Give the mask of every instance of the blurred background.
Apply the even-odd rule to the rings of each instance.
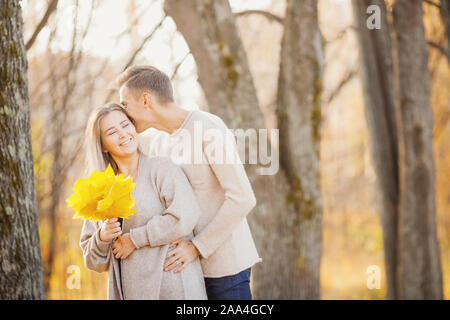
[[[173,18],[162,0],[84,0],[22,0],[24,24],[24,38],[27,48],[29,87],[35,181],[38,204],[39,231],[44,269],[44,283],[46,299],[106,299],[107,274],[98,274],[85,268],[79,243],[82,221],[72,219],[73,212],[64,204],[75,180],[80,177],[83,167],[83,132],[89,112],[108,101],[119,100],[114,78],[129,65],[150,64],[166,72],[173,81],[176,103],[187,109],[200,109],[215,112],[207,98],[211,89],[204,86],[207,66],[199,67],[194,54],[205,49],[196,47],[195,35],[188,36],[189,27],[174,9]],[[349,0],[318,0],[318,26],[321,32],[321,101],[318,162],[320,175],[321,204],[318,243],[311,243],[309,248],[315,248],[315,272],[319,273],[320,299],[388,299],[383,232],[383,189],[378,181],[371,145],[388,148],[390,142],[370,139],[370,125],[373,120],[368,111],[367,83],[371,78],[361,43],[370,40],[358,29],[369,16],[359,12],[358,4]],[[431,87],[430,104],[433,113],[432,138],[435,172],[435,203],[436,229],[440,252],[444,298],[450,299],[450,78],[448,46],[445,21],[441,12],[445,1],[423,1],[423,23],[426,36]],[[282,42],[287,23],[296,19],[288,14],[285,0],[229,0],[240,40],[238,50],[245,52],[256,92],[257,103],[266,127],[275,128],[279,126],[277,108],[278,102],[290,100],[281,96],[279,86]],[[252,285],[258,297],[276,298],[289,296],[288,283],[285,294],[269,291],[267,285],[258,285],[258,277],[278,273],[278,266],[270,263],[270,249],[266,249],[266,240],[259,240],[265,216],[256,209],[250,215],[250,225],[265,266],[253,274]],[[74,264],[81,269],[81,285],[79,289],[68,289],[67,282]],[[380,287],[368,287],[368,266],[377,266],[380,271]],[[393,1],[384,1],[388,22],[392,28]],[[290,50],[292,64],[306,52],[293,46]],[[302,141],[301,136],[293,145],[301,149],[309,143]],[[270,231],[273,237],[289,230],[280,228]],[[309,72],[298,65],[299,80]],[[309,257],[299,256],[300,268]],[[216,5],[215,17],[220,20],[220,9]],[[208,16],[207,5],[199,15]],[[281,263],[291,257],[279,255]],[[200,32],[196,26],[191,32]],[[211,75],[218,71],[209,69]],[[151,133],[144,132],[143,139]]]

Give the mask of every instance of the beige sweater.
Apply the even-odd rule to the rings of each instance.
[[[220,153],[224,155],[228,154],[238,157],[236,143],[226,125],[219,117],[204,111],[195,110],[190,112],[180,128],[170,135],[151,129],[139,136],[140,148],[144,154],[170,156],[176,163],[180,165],[188,178],[194,190],[202,210],[202,214],[194,230],[194,237],[193,242],[200,251],[203,272],[205,277],[222,277],[235,274],[261,261],[255,246],[246,217],[257,202],[242,163],[220,163],[220,157],[215,156]],[[210,134],[220,133],[228,139],[223,139],[223,143],[212,145],[213,139]],[[200,156],[183,148],[190,147],[193,151],[197,143],[200,147]],[[195,141],[194,136],[201,126],[203,134],[199,137],[201,141]],[[184,155],[183,160],[176,155]]]
[[[109,270],[108,289],[108,299],[207,299],[203,276],[199,259],[187,266],[181,273],[163,272],[163,266],[169,243],[179,238],[192,239],[192,231],[197,223],[200,215],[200,209],[192,188],[182,170],[166,157],[150,157],[140,154],[138,168],[138,175],[135,187],[132,194],[136,202],[135,207],[137,211],[131,216],[123,221],[123,233],[129,232],[136,249],[125,259],[121,263],[121,279],[119,271],[119,261],[112,255],[111,242],[104,242],[100,240],[99,233],[102,221],[97,223],[87,220],[83,224],[80,241],[85,263],[89,269],[100,272]]]

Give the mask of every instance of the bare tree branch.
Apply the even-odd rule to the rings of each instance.
[[[49,191],[49,205],[47,209],[49,221],[52,231],[50,235],[48,255],[46,261],[46,266],[44,274],[44,282],[46,291],[49,291],[49,280],[53,271],[54,260],[58,250],[56,242],[57,236],[56,231],[56,227],[58,219],[57,209],[64,191],[61,187],[66,177],[66,170],[71,167],[79,155],[83,139],[82,133],[68,143],[66,138],[72,138],[66,133],[70,127],[71,101],[79,80],[78,72],[83,56],[83,51],[82,46],[90,27],[97,0],[92,0],[88,21],[85,27],[79,35],[80,29],[77,24],[79,13],[79,0],[75,0],[75,8],[73,18],[73,26],[70,52],[68,54],[68,63],[64,67],[64,72],[60,74],[56,74],[52,72],[51,82],[55,88],[59,82],[63,84],[62,96],[52,96],[52,104],[51,102],[52,115],[48,121],[51,125],[49,135],[53,138],[51,148],[49,153],[52,160],[52,169],[49,173],[50,186]],[[69,144],[71,146],[77,145],[76,149],[67,152],[66,148]],[[51,65],[54,65],[53,60]]]
[[[283,24],[283,18],[280,17],[267,11],[261,10],[244,10],[246,11],[242,11],[235,13],[235,15],[236,17],[245,16],[252,14],[256,14],[261,15],[267,18],[268,20],[278,22],[276,23]]]
[[[332,43],[341,39],[350,31],[352,30],[356,30],[356,28],[354,25],[350,25],[344,28],[340,31],[331,39],[326,39],[326,41],[325,41],[327,44]]]
[[[43,29],[47,22],[49,18],[56,9],[57,8],[58,0],[52,0],[48,6],[46,11],[43,17],[33,33],[30,39],[27,41],[26,46],[26,50],[28,50],[31,48],[40,32]]]
[[[154,28],[143,40],[141,44],[134,52],[128,61],[123,68],[122,71],[126,70],[134,61],[136,57],[142,50],[147,42],[152,38],[155,33],[162,25],[164,21],[167,17],[167,15],[164,15],[164,16],[160,21]],[[110,89],[105,99],[105,103],[107,103],[111,98],[111,97],[115,91],[114,87]]]
[[[129,24],[129,27],[123,31],[118,35],[118,39],[127,34],[129,34],[132,30],[137,24],[140,19],[145,15],[153,4],[154,4],[155,0],[153,0],[153,1],[149,3],[149,5],[144,8],[145,9],[140,10],[139,14],[136,15]]]
[[[170,78],[172,80],[174,79],[177,73],[179,68],[184,62],[189,55],[191,55],[191,52],[190,51],[186,53],[186,54],[181,60],[175,67],[173,72]]]
[[[433,1],[429,0],[424,0],[424,2],[428,4],[436,7],[440,9],[441,9],[441,6]]]
[[[165,15],[155,27],[143,40],[141,44],[135,51],[123,69],[124,70],[126,70],[134,61],[136,57],[139,53],[144,47],[147,42],[152,38],[154,34],[161,26],[164,21],[167,17],[167,15]]]
[[[428,41],[427,44],[431,47],[437,49],[439,51],[445,56],[449,58],[448,55],[447,50],[443,47],[437,43],[436,43],[432,41]]]
[[[336,87],[336,88],[332,90],[330,94],[324,100],[327,105],[331,103],[337,96],[341,91],[344,86],[348,83],[358,74],[359,70],[359,64],[357,64],[357,65],[349,69],[344,75],[339,83]]]

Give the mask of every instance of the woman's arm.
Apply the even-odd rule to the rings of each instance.
[[[137,248],[139,248],[147,245],[152,247],[164,245],[190,234],[193,230],[199,219],[201,212],[196,196],[187,178],[181,168],[175,164],[168,157],[159,157],[154,159],[157,171],[154,177],[161,201],[166,208],[162,215],[152,217],[145,226],[138,227],[130,230],[131,239]]]
[[[98,272],[108,271],[111,257],[112,254],[110,248],[112,242],[105,242],[100,239],[100,230],[102,229],[97,227],[97,223],[89,220],[85,220],[82,229],[80,239],[80,246],[82,250],[85,264],[88,269]]]

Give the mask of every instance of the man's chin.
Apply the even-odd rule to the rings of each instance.
[[[145,129],[136,127],[136,132],[139,134],[145,131]]]
[[[138,122],[134,120],[134,124],[136,132],[139,134],[144,132],[150,128],[151,126],[148,125],[148,124],[140,122]]]

